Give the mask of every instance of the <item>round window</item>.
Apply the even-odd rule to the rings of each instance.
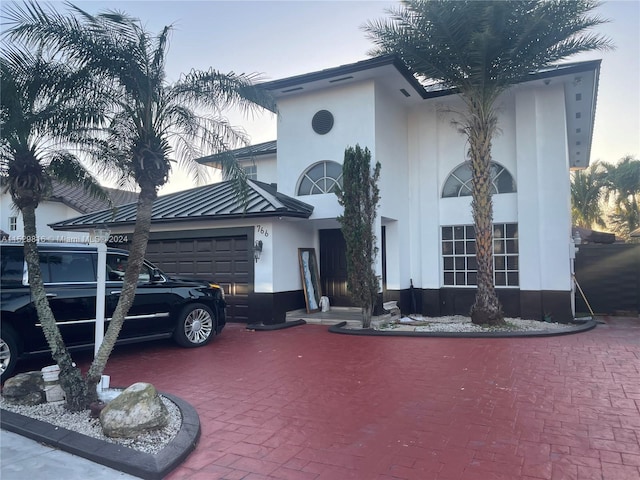
[[[320,110],[313,116],[312,123],[312,127],[315,132],[321,135],[328,133],[332,129],[334,122],[334,118],[331,112],[327,110]]]

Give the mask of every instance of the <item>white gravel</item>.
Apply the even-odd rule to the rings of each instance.
[[[26,406],[11,404],[3,398],[0,401],[0,408],[33,418],[95,438],[151,454],[156,454],[172,440],[180,429],[182,421],[180,410],[172,401],[161,395],[162,400],[169,412],[169,425],[161,429],[143,434],[134,439],[112,438],[103,435],[99,419],[90,417],[90,411],[72,412],[65,409],[63,402],[55,403],[45,403],[34,406]]]
[[[513,331],[551,331],[566,328],[566,324],[551,322],[543,322],[535,320],[526,320],[518,318],[505,318],[506,325],[502,326],[490,326],[476,325],[472,323],[470,317],[457,315],[453,316],[435,317],[424,317],[420,315],[413,315],[409,317],[403,317],[394,323],[384,323],[375,328],[382,331],[404,331],[427,332],[490,332]]]

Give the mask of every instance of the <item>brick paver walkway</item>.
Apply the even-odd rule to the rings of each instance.
[[[231,325],[208,347],[186,351],[164,342],[118,349],[106,367],[114,385],[125,386],[136,381],[152,382],[159,390],[178,395],[196,407],[202,423],[202,436],[196,449],[169,479],[200,479],[385,480],[398,479],[441,480],[504,479],[611,480],[640,479],[640,319],[613,319],[589,332],[561,337],[506,339],[388,338],[346,336],[327,333],[327,327],[307,325],[273,332],[250,332],[241,325]]]

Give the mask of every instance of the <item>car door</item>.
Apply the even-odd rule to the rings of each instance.
[[[40,251],[40,264],[48,300],[61,333],[67,346],[70,347],[92,343],[95,337],[96,287],[96,275],[95,271],[96,257],[95,251],[89,250],[54,249]]]
[[[164,285],[164,281],[152,281],[152,267],[145,263],[140,273],[134,301],[127,315],[119,339],[135,338],[169,333],[173,328],[172,321],[170,317],[170,307],[172,299],[171,290]],[[128,256],[123,253],[107,252],[107,281],[106,286],[107,304],[107,318],[111,318],[119,300],[122,288],[124,275],[128,262]]]

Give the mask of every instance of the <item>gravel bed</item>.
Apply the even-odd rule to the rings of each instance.
[[[566,328],[568,325],[554,322],[543,322],[535,320],[526,320],[518,318],[505,318],[506,325],[500,326],[490,326],[476,325],[472,323],[470,317],[455,315],[456,316],[434,317],[424,317],[420,316],[404,317],[400,319],[397,323],[386,323],[381,325],[376,328],[378,330],[406,330],[420,332],[489,332],[512,331],[551,331]]]
[[[151,454],[156,454],[172,440],[180,429],[182,422],[180,410],[177,405],[167,398],[161,395],[161,398],[169,413],[169,424],[162,429],[143,434],[134,439],[114,438],[108,437],[103,434],[99,419],[90,417],[90,411],[70,412],[64,408],[64,402],[54,403],[45,403],[34,406],[15,405],[7,402],[4,398],[0,399],[0,408],[39,420],[108,442]]]

